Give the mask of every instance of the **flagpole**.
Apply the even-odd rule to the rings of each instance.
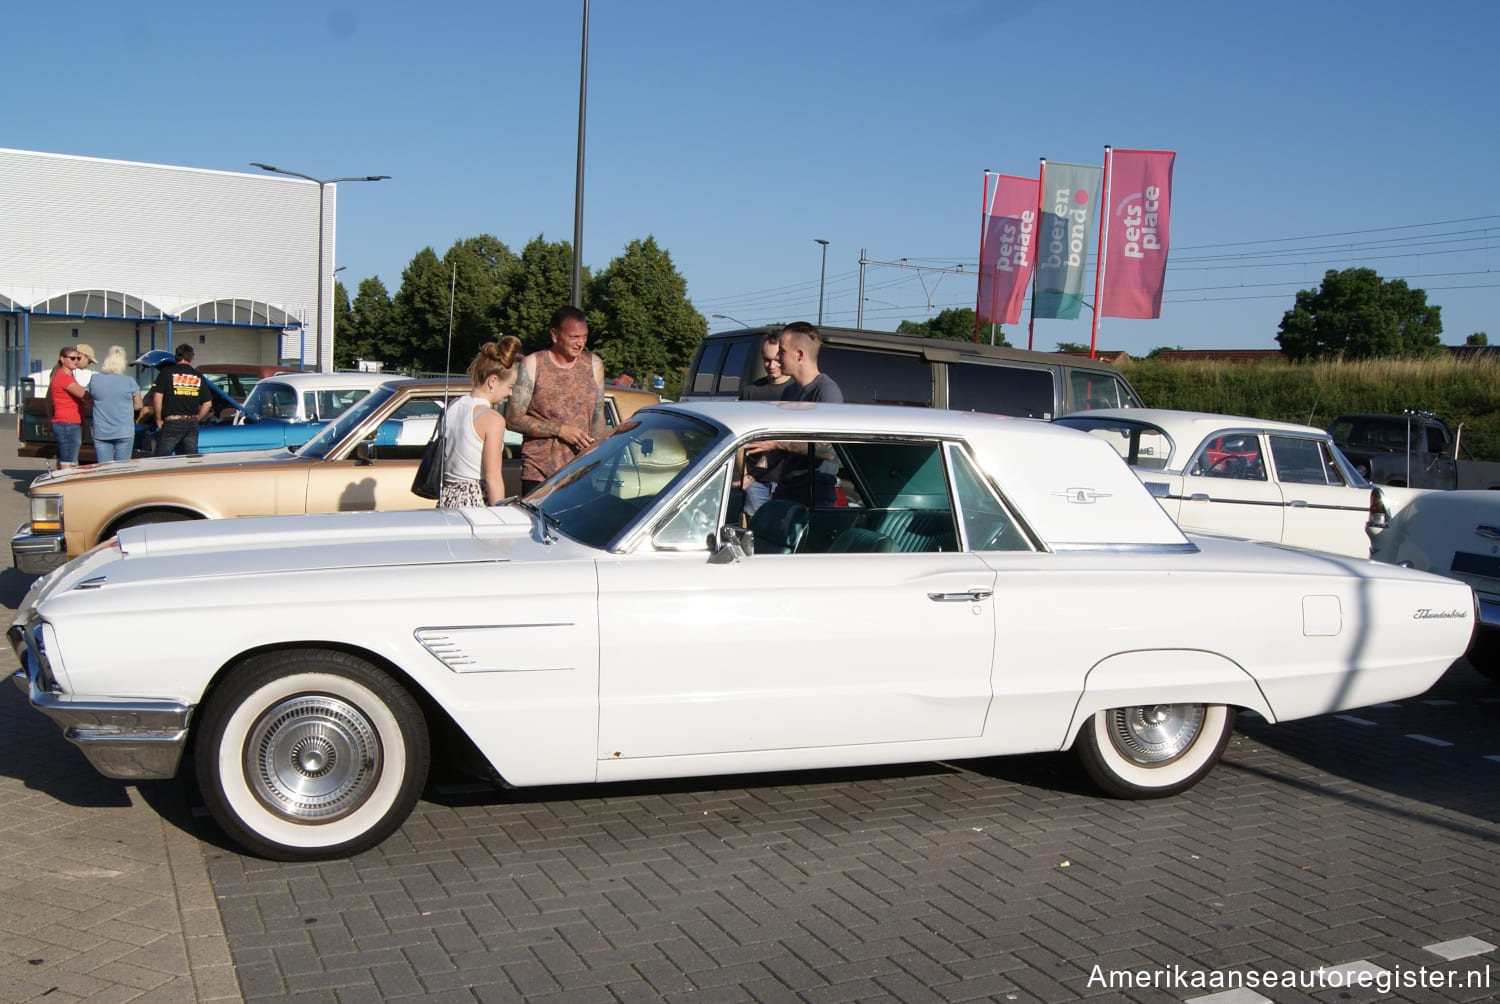
[[[1112,157],[1112,148],[1107,143],[1104,148],[1104,167],[1102,183],[1098,247],[1096,254],[1096,278],[1095,297],[1091,328],[1090,359],[1096,358],[1097,333],[1102,309],[1102,279],[1105,265],[1106,233],[1106,225],[1109,215],[1110,169]]]
[[[980,315],[981,299],[984,287],[984,273],[985,249],[989,204],[989,170],[985,168],[981,210],[981,233],[979,259],[979,279],[977,284],[975,318],[973,333],[973,341],[977,344],[979,340]]]
[[[1042,157],[1040,161],[1038,180],[1037,227],[1036,242],[1039,246],[1040,234],[1040,225],[1045,195],[1044,186],[1046,158]],[[1032,304],[1031,313],[1028,323],[1028,340],[1027,349],[1031,350],[1033,346],[1034,333],[1036,285],[1039,269],[1034,267],[1032,275]],[[1036,255],[1036,246],[1032,253]]]

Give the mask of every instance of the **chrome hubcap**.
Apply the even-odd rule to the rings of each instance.
[[[1206,706],[1198,704],[1163,704],[1114,709],[1107,713],[1108,731],[1113,746],[1126,759],[1143,766],[1159,766],[1175,760],[1187,750],[1202,729]]]
[[[363,802],[380,778],[382,759],[378,736],[366,717],[355,707],[330,695],[303,695],[275,705],[254,723],[246,740],[244,767],[247,783],[258,799],[274,813],[301,822],[327,822],[349,814]]]

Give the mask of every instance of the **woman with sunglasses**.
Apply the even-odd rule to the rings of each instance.
[[[86,392],[72,372],[84,363],[84,359],[75,346],[64,346],[60,352],[57,365],[50,377],[48,396],[48,416],[57,445],[57,469],[76,467],[82,440],[82,411],[81,404]]]

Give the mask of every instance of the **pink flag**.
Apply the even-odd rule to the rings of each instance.
[[[1018,322],[1033,268],[1038,198],[1038,179],[994,174],[994,190],[985,214],[985,232],[981,255],[978,306],[979,324],[1014,324]]]
[[[1147,319],[1160,317],[1169,242],[1170,195],[1175,151],[1115,150],[1111,152],[1109,191],[1110,205],[1106,232],[1101,316]]]

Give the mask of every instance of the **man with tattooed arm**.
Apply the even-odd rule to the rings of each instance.
[[[572,306],[562,306],[553,315],[549,324],[551,347],[525,356],[506,409],[506,425],[522,435],[521,494],[528,495],[538,484],[606,437],[603,360],[586,350],[588,327],[584,312]]]

